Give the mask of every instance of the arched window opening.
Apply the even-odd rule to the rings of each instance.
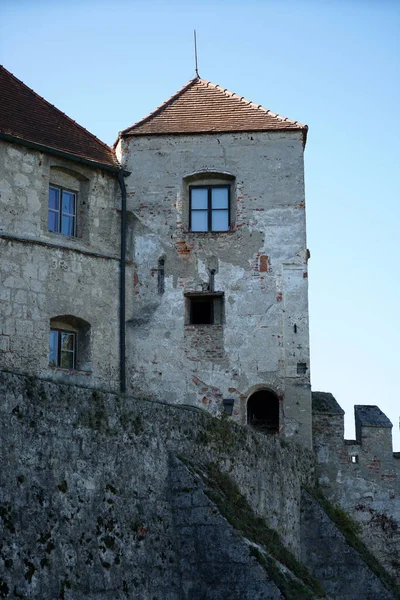
[[[91,371],[91,361],[90,324],[84,320],[71,315],[63,315],[55,317],[50,320],[49,361],[49,366],[63,369],[85,371]]]
[[[279,398],[274,392],[264,389],[256,392],[251,395],[247,404],[247,421],[249,425],[258,430],[268,434],[279,433]]]

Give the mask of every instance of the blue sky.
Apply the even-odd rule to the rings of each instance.
[[[313,390],[331,391],[346,411],[347,437],[353,437],[353,404],[378,404],[392,421],[396,450],[400,450],[399,419],[400,390],[397,385],[400,337],[399,314],[400,298],[399,203],[400,19],[400,2],[395,0],[277,1],[248,0],[180,2],[82,0],[78,1],[2,0],[0,4],[0,62],[33,89],[107,143],[112,143],[119,131],[149,113],[194,76],[193,29],[197,28],[200,75],[285,116],[307,123],[310,128],[305,156],[308,233],[308,245],[311,251],[310,275],[311,369]]]

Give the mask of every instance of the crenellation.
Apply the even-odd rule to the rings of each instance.
[[[364,542],[370,547],[397,580],[399,575],[396,555],[400,557],[399,541],[396,533],[400,528],[400,463],[392,449],[392,423],[377,406],[363,405],[355,405],[356,440],[344,440],[344,412],[331,394],[313,391],[313,441],[317,464],[317,475],[321,486],[328,498],[342,507],[361,525]],[[394,527],[386,529],[381,527],[381,522],[388,518]]]

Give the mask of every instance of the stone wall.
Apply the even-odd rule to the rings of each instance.
[[[361,557],[347,542],[344,536],[327,516],[323,509],[304,489],[302,495],[302,517],[301,522],[302,560],[318,580],[322,582],[329,597],[344,600],[388,600],[393,598],[392,592],[385,588],[379,578],[370,571]]]
[[[1,211],[0,250],[1,254],[0,367],[60,380],[73,379],[75,383],[92,387],[100,386],[110,390],[118,387],[118,340],[119,233],[120,219],[116,209],[118,200],[115,176],[13,144],[0,142],[0,205]],[[88,325],[86,355],[81,361],[82,368],[72,371],[49,367],[49,332],[51,318],[65,317],[81,319]],[[77,238],[48,231],[48,197],[50,184],[73,190],[77,195]]]
[[[250,134],[132,137],[129,142],[121,142],[118,150],[123,166],[132,173],[127,180],[129,209],[133,228],[132,253],[135,268],[133,301],[128,308],[129,387],[150,398],[162,398],[169,402],[204,407],[215,414],[220,411],[223,398],[234,398],[234,419],[245,424],[247,399],[252,392],[263,387],[274,390],[281,400],[281,432],[285,437],[297,439],[311,448],[307,274],[302,135],[295,133],[273,133],[259,132]],[[231,226],[229,231],[197,233],[189,231],[189,185],[229,183],[231,194]],[[210,291],[212,284],[215,291],[223,294],[223,307],[220,319],[212,325],[198,325],[188,322],[187,293]],[[211,272],[215,272],[213,285],[210,281]],[[160,288],[160,269],[163,282]]]
[[[319,482],[325,494],[333,503],[338,504],[361,525],[363,540],[371,549],[388,571],[400,582],[400,455],[392,451],[391,423],[378,407],[370,406],[355,406],[357,440],[344,440],[344,412],[330,393],[313,392],[313,432],[314,446],[317,462],[317,471]]]
[[[3,373],[0,379],[2,459],[0,494],[0,524],[1,528],[0,575],[15,597],[49,599],[128,598],[174,598],[192,597],[172,594],[176,581],[181,585],[180,556],[176,549],[177,538],[171,501],[173,474],[171,459],[182,454],[194,460],[217,464],[234,479],[256,513],[265,517],[269,525],[279,532],[285,544],[300,555],[300,490],[302,484],[311,484],[313,480],[313,456],[296,445],[285,445],[276,437],[269,437],[213,418],[203,411],[106,394]],[[229,568],[230,559],[221,555],[222,569]],[[210,512],[209,504],[196,512]],[[164,586],[171,595],[160,593]]]
[[[303,486],[312,487],[315,481],[313,455],[300,446],[213,417],[199,409],[126,397],[0,372],[1,473],[0,492],[0,597],[48,600],[197,600],[315,599],[320,596],[307,571],[288,554],[287,549],[309,566],[328,591],[328,600],[394,600],[395,595],[388,591],[349,545],[318,504],[301,493]],[[230,487],[213,488],[212,478],[218,473]],[[210,493],[209,487],[224,493],[217,502]],[[336,557],[352,557],[343,565]],[[231,521],[231,510],[238,511]],[[347,585],[357,580],[358,587]],[[211,479],[207,482],[207,464]]]

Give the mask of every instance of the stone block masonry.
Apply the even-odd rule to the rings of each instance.
[[[219,514],[218,507],[205,495],[201,479],[190,473],[178,456],[185,457],[191,464],[213,465],[235,482],[237,490],[229,502],[234,503],[242,493],[254,513],[254,524],[260,516],[276,531],[287,548],[299,559],[302,551],[301,520],[301,487],[314,484],[314,456],[302,447],[211,417],[206,411],[110,394],[0,372],[0,420],[3,457],[0,478],[0,597],[81,600],[92,598],[156,600],[213,600],[217,597],[229,600],[282,599],[299,600],[301,596],[284,593],[263,567],[262,548],[252,545]],[[384,590],[381,596],[370,596],[371,600],[395,599]],[[339,593],[329,595],[330,600],[344,600]],[[319,549],[308,539],[310,551],[315,554]],[[365,600],[368,596],[358,595],[353,600]],[[333,566],[327,557],[327,569]],[[365,566],[365,577],[371,577]]]
[[[400,461],[398,455],[392,451],[392,424],[377,406],[355,406],[355,413],[357,440],[344,440],[344,412],[330,393],[313,392],[313,434],[319,482],[325,494],[333,503],[338,504],[360,524],[364,541],[394,578],[400,583]]]
[[[115,177],[102,171],[20,146],[0,141],[0,208],[1,212],[0,249],[1,255],[0,278],[0,368],[59,380],[72,381],[78,385],[116,390],[119,382],[118,347],[119,334],[118,327],[119,301],[117,292],[119,283],[119,236],[120,220],[117,211],[117,191]],[[49,366],[49,343],[51,320],[55,320],[59,329],[78,319],[85,324],[85,332],[77,331],[75,368],[71,370]],[[48,207],[50,186],[74,191],[75,199],[75,235],[66,235],[48,230]]]
[[[96,258],[64,249],[50,248],[0,239],[1,254],[4,264],[2,285],[8,300],[2,303],[0,318],[0,331],[3,337],[0,365],[4,368],[60,380],[73,380],[75,384],[112,389],[118,389],[118,333],[116,317],[118,313],[118,298],[115,294],[118,278],[119,267],[117,261]],[[78,316],[90,324],[90,358],[84,370],[69,371],[49,366],[49,335],[52,318],[66,315]]]
[[[257,514],[263,515],[297,556],[300,551],[300,488],[303,483],[311,484],[313,476],[313,459],[310,453],[297,446],[285,447],[276,437],[270,438],[212,418],[206,412],[146,401],[140,401],[4,373],[0,377],[2,460],[0,495],[1,555],[0,576],[14,596],[52,600],[64,593],[65,600],[95,597],[157,599],[178,598],[173,592],[180,583],[179,556],[176,549],[175,517],[171,505],[171,456],[184,454],[195,459],[216,463],[233,478]]]
[[[335,526],[320,506],[304,489],[302,495],[302,517],[301,521],[302,541],[302,561],[323,584],[329,597],[344,600],[388,600],[394,597],[391,591],[387,590],[378,577],[368,570],[364,561],[353,548],[349,547],[344,536]]]

